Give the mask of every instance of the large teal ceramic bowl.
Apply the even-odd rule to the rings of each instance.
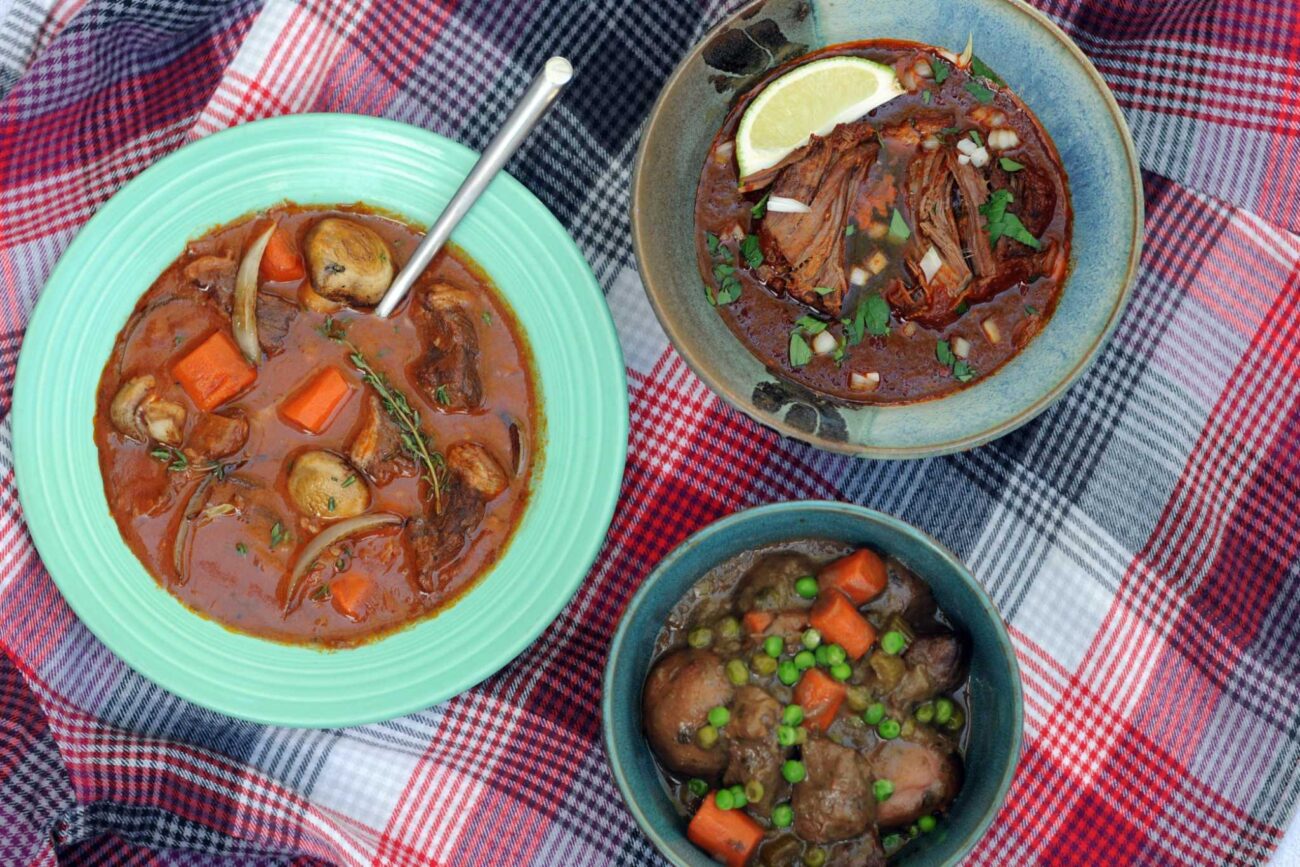
[[[929,583],[941,608],[968,638],[971,646],[969,701],[970,728],[965,781],[959,795],[936,832],[921,836],[890,863],[911,867],[955,864],[985,832],[1007,793],[1020,753],[1023,718],[1021,681],[1015,655],[1004,626],[989,597],[967,569],[950,551],[921,531],[893,517],[859,506],[837,502],[811,501],[759,506],[717,521],[683,542],[656,567],[630,602],[614,636],[603,680],[602,721],[604,740],[614,776],[634,818],[656,847],[674,864],[706,867],[715,863],[686,839],[685,828],[660,780],[640,722],[641,689],[652,660],[655,640],[670,610],[700,577],[727,558],[758,546],[804,538],[820,538],[867,546],[900,558]]]
[[[876,458],[915,458],[966,450],[1009,432],[1043,411],[1085,371],[1118,323],[1135,274],[1141,246],[1143,200],[1138,165],[1126,124],[1107,86],[1079,48],[1043,14],[1019,0],[757,0],[721,23],[686,56],[665,86],[645,126],[633,182],[631,221],[640,271],[652,305],[670,339],[685,360],[713,391],[766,426],[826,449]],[[693,206],[698,178],[709,144],[736,98],[769,69],[802,54],[832,44],[878,37],[912,40],[961,51],[970,35],[978,54],[997,71],[1036,114],[1054,140],[1069,176],[1074,209],[1073,269],[1054,317],[1028,348],[993,375],[947,398],[907,406],[869,407],[833,402],[773,376],[735,337],[708,303],[701,288],[693,241]]]
[[[193,237],[213,226],[286,199],[304,203],[366,202],[426,225],[438,214],[476,158],[474,153],[451,141],[410,126],[360,116],[308,115],[255,122],[192,143],[144,172],[115,195],[81,231],[56,268],[32,317],[19,362],[13,418],[18,487],[26,519],[40,554],[71,608],[98,637],[134,669],[179,695],[218,711],[266,723],[301,726],[339,726],[383,719],[426,707],[472,686],[511,660],[541,632],[576,590],[603,540],[620,488],[627,432],[627,400],[622,356],[602,294],[578,249],[549,211],[516,180],[500,175],[458,229],[453,240],[484,267],[516,312],[534,351],[547,432],[529,506],[508,550],[484,579],[449,610],[374,643],[333,653],[283,645],[232,632],[191,612],[154,582],[122,541],[107,508],[92,433],[96,385],[115,338],[140,295]]]

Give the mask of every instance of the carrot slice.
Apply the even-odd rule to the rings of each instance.
[[[345,377],[336,367],[332,366],[323,370],[315,376],[303,387],[281,405],[280,413],[287,421],[313,434],[319,434],[326,428],[336,412],[350,394],[352,389]]]
[[[375,583],[368,576],[350,572],[331,581],[329,587],[332,604],[341,613],[354,620],[360,619],[363,613],[363,605]]]
[[[771,624],[774,620],[774,616],[771,612],[763,611],[753,610],[746,613],[743,617],[743,623],[747,632],[754,635],[763,633]]]
[[[885,562],[875,552],[868,549],[860,549],[852,554],[830,563],[821,570],[818,576],[819,590],[824,591],[834,588],[841,591],[856,605],[864,604],[885,590],[887,582]]]
[[[850,659],[857,660],[867,653],[876,638],[875,629],[857,610],[847,596],[837,590],[832,590],[820,594],[810,613],[810,624],[819,631],[824,640],[841,645]]]
[[[805,672],[793,690],[794,701],[803,709],[805,727],[818,731],[825,731],[834,720],[841,704],[846,696],[847,690],[846,686],[819,669],[813,668]]]
[[[687,828],[687,836],[690,841],[730,867],[744,867],[752,857],[764,835],[763,828],[741,809],[723,810],[717,807],[714,793],[710,793],[697,811]]]
[[[305,277],[305,268],[302,258],[293,245],[286,231],[282,228],[277,227],[271,236],[262,256],[259,271],[260,278],[265,281],[282,282],[296,281]]]
[[[198,408],[204,411],[210,411],[241,392],[256,380],[256,370],[246,362],[232,338],[225,331],[215,331],[172,366],[172,373]]]

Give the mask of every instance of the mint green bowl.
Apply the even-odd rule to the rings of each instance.
[[[618,497],[626,449],[628,414],[623,359],[603,296],[577,247],[545,206],[512,177],[499,177],[456,231],[454,241],[483,266],[512,305],[534,351],[546,424],[530,505],[506,553],[479,584],[447,611],[368,645],[329,652],[285,645],[234,633],[186,608],[156,583],[121,540],[104,495],[92,430],[96,385],[117,333],[142,293],[193,237],[213,226],[286,199],[304,203],[365,202],[428,225],[477,158],[470,150],[437,135],[399,123],[352,115],[303,115],[249,123],[190,144],[133,179],[84,227],[58,263],[32,316],[19,361],[14,408],[14,444],[19,495],[33,540],[64,597],[85,625],[132,668],[176,694],[222,713],[269,724],[320,727],[360,724],[412,712],[451,697],[491,675],[515,657],[553,620],[581,583],[602,542]]]

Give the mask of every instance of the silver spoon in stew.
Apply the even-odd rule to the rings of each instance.
[[[408,293],[414,282],[450,237],[453,230],[485,190],[490,182],[518,148],[549,109],[573,75],[572,65],[565,57],[554,56],[547,61],[497,133],[405,265],[397,275],[375,310],[384,319],[392,314]]]

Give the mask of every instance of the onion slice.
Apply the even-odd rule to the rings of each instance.
[[[327,548],[351,536],[371,531],[386,526],[397,526],[403,524],[405,520],[402,516],[389,513],[374,513],[350,518],[331,525],[316,535],[307,545],[296,561],[285,588],[283,613],[287,615],[296,607],[300,600],[296,598],[296,591],[300,588],[302,579]]]
[[[213,475],[209,473],[204,476],[191,495],[183,511],[182,518],[173,542],[172,559],[177,578],[177,585],[184,585],[188,578],[186,570],[186,556],[190,533],[194,520],[200,515],[206,502],[213,479]]]
[[[778,196],[770,196],[767,203],[767,211],[779,213],[809,213],[812,209],[807,205],[794,199]]]
[[[235,341],[248,361],[256,366],[260,360],[256,307],[260,264],[269,239],[277,227],[274,223],[250,245],[238,269],[232,303],[232,330]]]

